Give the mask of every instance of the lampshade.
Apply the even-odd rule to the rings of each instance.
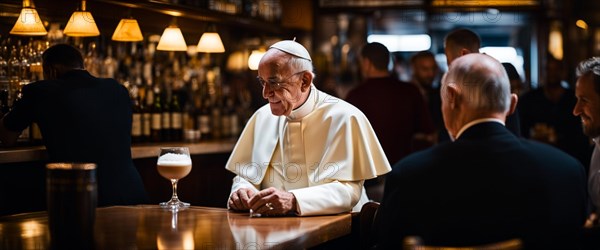
[[[64,30],[64,34],[68,36],[79,37],[84,37],[99,36],[100,34],[93,17],[91,13],[86,10],[86,1],[84,0],[82,2],[81,11],[75,11],[70,18]]]
[[[175,25],[171,25],[165,29],[161,37],[156,49],[166,51],[187,51],[187,45],[180,29]]]
[[[143,36],[139,26],[137,20],[130,18],[121,19],[112,36],[112,40],[117,41],[130,42],[143,41]]]
[[[201,37],[197,46],[197,52],[214,53],[221,53],[225,52],[225,49],[218,33],[214,32],[205,32]]]
[[[263,50],[253,50],[248,60],[248,65],[249,69],[253,70],[257,70],[258,68],[259,62],[266,52]]]
[[[46,35],[47,32],[38,14],[33,5],[33,3],[28,0],[23,0],[23,8],[15,24],[9,34],[15,35],[30,36],[39,36]]]

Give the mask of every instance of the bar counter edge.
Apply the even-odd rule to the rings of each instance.
[[[158,157],[159,147],[188,147],[190,150],[190,154],[195,155],[223,153],[228,153],[232,151],[236,141],[237,140],[230,140],[209,141],[203,142],[176,142],[154,143],[134,144],[131,149],[132,159],[136,159]],[[26,147],[22,147],[0,148],[0,164],[7,163],[27,162],[34,161],[47,160],[47,154],[44,146],[30,146]]]

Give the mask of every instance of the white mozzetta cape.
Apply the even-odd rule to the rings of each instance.
[[[348,103],[318,90],[313,85],[308,100],[288,117],[273,115],[268,104],[257,110],[247,123],[226,165],[226,169],[232,172],[257,187],[261,184],[272,159],[282,159],[273,155],[278,142],[280,150],[285,147],[283,138],[285,125],[288,120],[301,121],[301,129],[304,142],[305,162],[308,174],[308,187],[297,187],[305,190],[304,194],[311,193],[309,189],[316,186],[337,182],[359,181],[374,178],[390,171],[391,167],[368,120],[360,110]],[[320,204],[313,206],[302,201],[302,195],[294,192],[303,215],[330,213],[336,210],[327,210],[327,202],[319,200]],[[243,186],[243,183],[237,183],[235,178],[232,192]],[[352,204],[346,211],[350,210],[352,206],[361,204]],[[324,211],[310,211],[314,208]],[[358,196],[366,197],[364,192]],[[319,195],[317,191],[310,195]],[[367,202],[363,197],[361,203]],[[303,108],[301,113],[295,112]],[[323,197],[326,201],[329,197]]]

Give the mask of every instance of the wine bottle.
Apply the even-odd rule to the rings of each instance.
[[[153,99],[153,95],[152,91],[150,87],[147,88],[145,92],[143,100],[143,106],[141,107],[142,111],[142,134],[143,142],[148,142],[152,141],[152,115]]]
[[[162,121],[161,126],[162,124],[162,141],[171,141],[171,112],[169,100],[170,99],[169,97],[165,95],[164,97],[165,101],[163,102],[162,113],[161,117]]]
[[[180,141],[182,140],[183,130],[183,110],[179,102],[179,96],[175,93],[171,96],[172,101],[170,106],[171,110],[171,140],[174,141]]]
[[[161,117],[162,113],[162,106],[161,102],[160,93],[155,92],[153,96],[152,114],[151,121],[151,141],[156,142],[160,142],[162,139],[162,121]]]
[[[136,93],[132,97],[132,128],[131,132],[132,142],[137,143],[141,142],[142,140],[142,113],[140,105],[140,102],[138,97]]]
[[[205,99],[203,104],[200,110],[202,110],[201,111],[198,117],[198,121],[199,129],[201,134],[200,139],[203,140],[210,140],[212,136],[211,131],[211,125],[210,119],[211,114],[210,111],[210,101],[209,99]]]

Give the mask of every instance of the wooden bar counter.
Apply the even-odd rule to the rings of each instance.
[[[121,206],[98,208],[96,213],[95,240],[96,249],[286,249],[305,249],[351,234],[351,213],[346,213],[337,215],[306,217],[283,217],[249,218],[248,213],[235,213],[222,208],[193,207],[174,213],[154,205],[145,205],[141,206]],[[0,217],[0,249],[47,249],[50,241],[46,211]]]
[[[180,198],[196,206],[225,207],[234,175],[225,169],[225,164],[235,144],[236,140],[226,140],[224,141],[210,141],[194,143],[178,142],[152,143],[136,144],[131,148],[133,161],[143,181],[149,200],[149,204],[155,204],[170,199],[172,191],[171,182],[159,175],[156,169],[156,163],[160,146],[182,146],[190,148],[193,167],[189,175],[179,181],[178,192]],[[0,149],[0,216],[10,214],[45,210],[45,165],[47,158],[46,149],[42,146],[27,147],[5,148]]]

